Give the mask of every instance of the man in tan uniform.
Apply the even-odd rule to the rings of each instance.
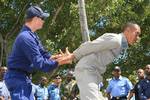
[[[140,26],[134,23],[126,23],[123,28],[122,33],[118,34],[112,33],[108,33],[104,34],[95,40],[86,42],[84,43],[71,54],[71,59],[74,59],[79,60],[75,68],[75,75],[80,92],[80,96],[81,100],[104,100],[104,99],[100,92],[99,93],[98,85],[102,79],[101,73],[102,74],[104,73],[106,69],[106,65],[107,65],[112,62],[114,58],[118,56],[121,52],[123,50],[128,48],[128,44],[131,45],[137,41],[141,32],[140,27]]]

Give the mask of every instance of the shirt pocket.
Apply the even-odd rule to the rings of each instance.
[[[43,91],[42,90],[38,90],[37,92],[37,96],[40,97],[43,95]]]
[[[56,89],[52,89],[54,90],[51,90],[50,94],[51,96],[55,96],[57,94],[57,90]]]
[[[119,84],[118,82],[118,85],[121,90],[125,90],[126,85],[125,87],[126,84],[124,82],[120,82]]]

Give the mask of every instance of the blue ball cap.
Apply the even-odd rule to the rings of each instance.
[[[32,6],[28,8],[26,12],[26,19],[27,19],[35,17],[39,17],[43,19],[47,19],[45,18],[49,17],[49,13],[44,12],[39,6]]]

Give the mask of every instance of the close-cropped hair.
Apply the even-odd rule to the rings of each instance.
[[[33,18],[27,18],[26,20],[25,18],[25,22],[31,22]]]
[[[137,25],[138,24],[131,22],[129,22],[127,23],[124,25],[123,25],[122,29],[123,33],[127,28],[134,28],[136,24]]]

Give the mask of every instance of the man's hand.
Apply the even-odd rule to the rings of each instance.
[[[68,49],[68,46],[65,51],[65,52],[64,54],[60,48],[59,50],[59,54],[53,55],[49,58],[53,60],[54,60],[59,58],[63,56],[67,56],[67,55],[71,54]]]
[[[55,60],[63,56],[60,54],[55,54],[57,55],[52,55],[50,58],[50,59]]]
[[[65,53],[63,53],[60,49],[60,53],[61,57],[60,55],[57,59],[55,59],[59,64],[60,65],[67,64],[71,64],[73,59],[75,58],[72,52],[71,54],[68,49],[68,46],[65,51]]]

